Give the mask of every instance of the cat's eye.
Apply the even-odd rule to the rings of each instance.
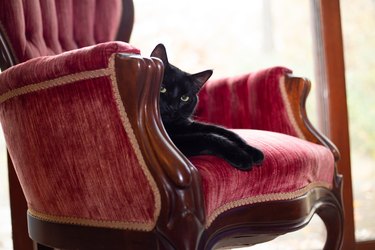
[[[168,90],[164,87],[161,87],[160,89],[160,93],[166,93],[167,91]]]
[[[190,99],[189,96],[185,95],[183,95],[182,97],[181,95],[181,100],[185,102],[186,102]]]

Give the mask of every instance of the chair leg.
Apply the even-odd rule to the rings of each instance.
[[[48,247],[40,244],[34,241],[33,248],[35,250],[54,250],[54,248]]]
[[[325,225],[327,232],[327,238],[323,250],[337,250],[341,249],[343,236],[343,215],[342,211],[338,205],[334,204],[326,204],[318,208],[317,213],[323,221]]]

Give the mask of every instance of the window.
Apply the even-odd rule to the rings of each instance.
[[[375,74],[375,60],[374,56],[375,32],[373,28],[375,24],[375,2],[370,0],[353,1],[347,0],[342,0],[341,6],[343,34],[345,57],[345,64],[348,108],[349,112],[349,123],[351,143],[351,164],[353,183],[354,204],[355,236],[358,241],[371,240],[375,240],[375,199],[374,195],[375,189],[375,123],[374,125],[375,117],[375,84],[374,80]]]

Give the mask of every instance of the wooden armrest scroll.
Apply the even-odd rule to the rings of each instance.
[[[160,165],[175,184],[183,187],[191,184],[191,171],[184,158],[175,148],[167,135],[161,122],[158,105],[160,83],[162,79],[163,70],[160,62],[155,59],[150,59],[135,55],[118,54],[116,58],[116,72],[120,94],[133,130],[141,149],[143,155],[144,155],[149,166]]]
[[[200,175],[196,169],[174,145],[169,138],[161,121],[159,110],[159,101],[160,89],[163,73],[163,64],[159,59],[153,58],[147,58],[136,55],[118,54],[115,59],[115,64],[116,76],[119,87],[119,92],[134,133],[145,161],[158,186],[161,196],[161,205],[162,207],[157,230],[170,237],[176,243],[183,233],[190,231],[195,232],[187,235],[195,235],[200,234],[203,230],[205,217],[203,195],[201,191],[201,186]],[[195,249],[196,240],[187,238],[182,241],[182,244],[187,246],[192,245],[187,249]],[[179,249],[186,248],[181,246],[175,246]]]
[[[336,146],[327,138],[314,128],[307,116],[305,105],[311,86],[311,82],[307,79],[290,75],[286,75],[284,83],[289,103],[298,128],[302,133],[306,140],[315,143],[320,144],[325,146],[331,150],[334,156],[336,163],[340,158],[340,154]]]
[[[305,139],[311,142],[319,144],[324,146],[328,148],[332,153],[334,157],[335,163],[340,159],[340,155],[339,151],[335,145],[331,141],[318,131],[315,128],[308,119],[306,109],[306,100],[311,88],[311,82],[307,79],[301,77],[297,77],[289,74],[285,76],[285,81],[284,81],[286,93],[296,122],[296,125],[303,135]],[[342,176],[338,172],[337,167],[335,167],[334,177],[333,181],[334,185],[333,191],[337,199],[342,203]]]

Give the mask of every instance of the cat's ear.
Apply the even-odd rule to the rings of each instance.
[[[199,88],[200,89],[211,76],[213,73],[213,71],[211,70],[206,70],[192,75],[194,82]]]
[[[154,49],[151,54],[151,57],[155,57],[161,59],[165,67],[169,64],[167,55],[165,46],[162,44],[158,44]]]

